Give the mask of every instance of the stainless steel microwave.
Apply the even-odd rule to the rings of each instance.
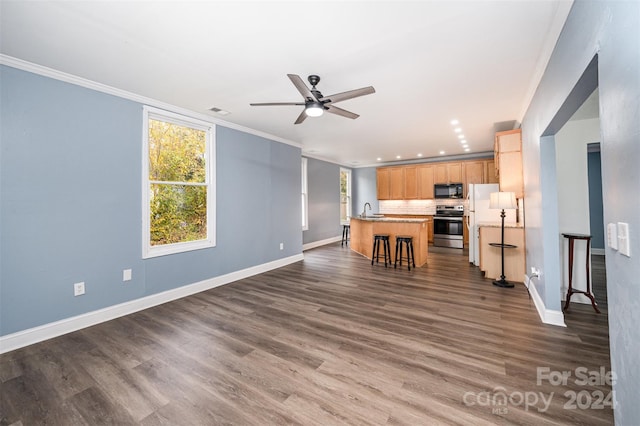
[[[434,184],[434,195],[436,199],[463,199],[463,183],[454,183],[452,184]]]

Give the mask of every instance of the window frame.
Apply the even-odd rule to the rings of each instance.
[[[301,216],[302,230],[305,231],[309,229],[308,210],[308,159],[305,157],[301,157],[301,203],[302,209]]]
[[[344,167],[340,167],[340,174],[346,173],[347,177],[347,183],[346,187],[347,192],[346,197],[347,197],[346,208],[346,219],[344,220],[340,216],[340,224],[344,225],[345,224],[349,224],[350,219],[351,215],[352,205],[352,170]],[[341,201],[342,195],[341,188],[339,188],[340,192],[340,204],[342,204],[342,199]]]
[[[142,189],[142,258],[144,259],[213,247],[216,245],[216,203],[215,166],[216,159],[215,154],[215,124],[188,116],[148,106],[143,106]],[[207,234],[205,239],[154,246],[151,245],[150,236],[150,228],[151,224],[150,187],[155,182],[149,179],[149,119],[161,121],[205,131],[205,183],[195,184],[176,181],[176,184],[186,184],[196,186],[206,186],[206,192],[207,212],[206,216],[207,224]]]

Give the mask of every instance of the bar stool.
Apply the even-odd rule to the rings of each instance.
[[[349,224],[344,224],[343,227],[342,236],[341,247],[346,242],[348,246],[350,226]]]
[[[403,258],[407,260],[408,269],[410,272],[412,264],[415,269],[415,263],[414,252],[413,247],[412,236],[404,236],[400,235],[396,237],[396,251],[395,255],[394,268],[396,268],[398,259],[400,263],[400,267],[402,267],[402,263],[403,255],[402,257],[403,248],[403,244],[406,245],[407,256]]]
[[[380,245],[382,242],[383,247],[385,267],[387,267],[387,258],[389,259],[388,262],[390,265],[391,261],[389,238],[389,234],[374,234],[374,241],[372,255],[372,259],[371,264],[374,265],[374,259],[376,263],[379,263],[379,253]]]

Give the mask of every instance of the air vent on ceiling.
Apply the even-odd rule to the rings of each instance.
[[[231,114],[227,111],[216,107],[211,107],[210,110],[220,115],[226,115]]]

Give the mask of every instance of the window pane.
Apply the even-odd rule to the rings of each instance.
[[[206,178],[205,165],[206,139],[206,131],[191,128],[157,120],[149,119],[149,179],[155,181],[195,182],[204,183]]]
[[[347,222],[349,218],[351,209],[351,190],[350,185],[351,175],[351,171],[346,169],[341,169],[340,174],[340,219],[341,223]]]
[[[340,220],[343,221],[343,222],[347,220],[348,212],[348,200],[346,195],[341,195],[340,200]]]
[[[206,186],[171,185],[163,184],[151,184],[150,195],[150,242],[152,246],[207,239]]]

